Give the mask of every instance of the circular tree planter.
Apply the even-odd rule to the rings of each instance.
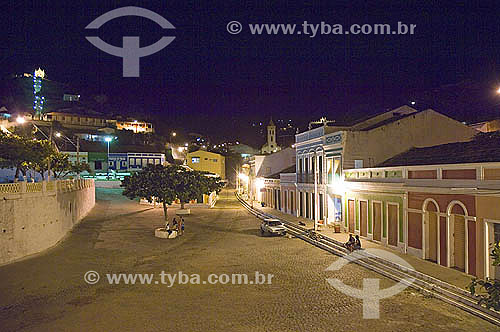
[[[165,228],[159,228],[155,229],[155,237],[159,238],[168,239],[172,239],[177,237],[177,231],[172,231],[169,235],[168,230],[167,232]]]
[[[190,213],[190,209],[180,209],[176,211],[176,215],[189,215]]]

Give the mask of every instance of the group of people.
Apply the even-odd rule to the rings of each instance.
[[[355,251],[353,250],[357,250],[361,249],[361,242],[358,234],[357,236],[356,234],[355,239],[352,234],[349,234],[349,240],[344,244],[347,249],[351,252]]]
[[[178,222],[175,216],[172,221],[172,227],[170,227],[170,223],[168,221],[165,226],[165,230],[169,233],[169,235],[173,232],[171,231],[176,231],[178,236],[183,234],[184,230],[184,221],[183,217],[180,217]]]

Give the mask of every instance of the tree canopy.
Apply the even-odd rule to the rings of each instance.
[[[21,173],[25,175],[28,169],[32,169],[36,170],[41,169],[46,170],[46,166],[43,166],[44,162],[46,164],[51,155],[57,152],[55,146],[47,140],[38,140],[33,138],[0,132],[0,158],[2,166],[16,169],[15,182],[20,174]]]
[[[171,204],[177,199],[179,199],[183,208],[185,203],[198,198],[204,194],[209,194],[214,191],[218,193],[224,185],[218,177],[213,177],[206,173],[197,171],[192,171],[177,165],[170,165],[166,166],[160,165],[149,165],[140,171],[124,178],[121,185],[124,189],[123,194],[129,198],[133,199],[138,197],[147,199],[150,203],[155,200],[163,204],[165,221],[168,221],[167,210],[167,205]]]
[[[3,167],[16,169],[15,182],[21,173],[25,176],[28,169],[32,169],[40,173],[43,179],[48,168],[48,163],[50,162],[55,175],[57,178],[66,176],[70,173],[79,173],[85,170],[90,171],[89,167],[86,163],[72,164],[69,160],[69,156],[65,154],[58,152],[54,144],[47,140],[39,140],[34,137],[11,134],[0,132],[0,165]]]

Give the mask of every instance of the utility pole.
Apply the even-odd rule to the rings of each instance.
[[[79,136],[76,136],[76,160],[78,166],[79,164],[79,157],[80,147]]]
[[[110,139],[106,139],[107,145],[107,180],[109,180],[109,172],[110,164],[109,155],[109,151]]]
[[[239,189],[239,166],[237,166],[236,173],[236,188],[238,196],[240,194]]]
[[[319,167],[318,162],[316,154],[312,157],[315,159],[314,162],[314,193],[315,197],[314,202],[314,231],[317,231],[318,225],[318,195],[318,165]]]
[[[78,169],[79,170],[80,170],[80,166],[79,157],[80,147],[79,136],[76,136],[76,162]],[[78,172],[78,177],[80,180],[80,172]]]
[[[47,176],[47,180],[50,181],[51,174],[50,176],[51,170],[51,168],[50,155],[47,162],[48,163],[47,168],[48,173]],[[53,129],[52,122],[50,127],[49,134],[49,143],[52,144],[52,139]]]

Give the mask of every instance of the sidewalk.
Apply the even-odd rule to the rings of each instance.
[[[374,248],[386,250],[400,257],[410,264],[417,271],[428,275],[463,289],[468,285],[473,277],[455,269],[444,267],[432,262],[424,260],[415,256],[402,253],[366,239],[361,238],[363,248]],[[298,225],[299,221],[305,223],[307,228],[311,229],[315,226],[312,220],[300,217],[296,217],[279,211],[269,207],[257,207],[257,203],[253,206],[258,210],[265,213],[270,214]],[[343,243],[347,242],[349,234],[344,232],[338,233],[334,233],[333,228],[327,227],[320,227],[319,232],[323,235]]]

